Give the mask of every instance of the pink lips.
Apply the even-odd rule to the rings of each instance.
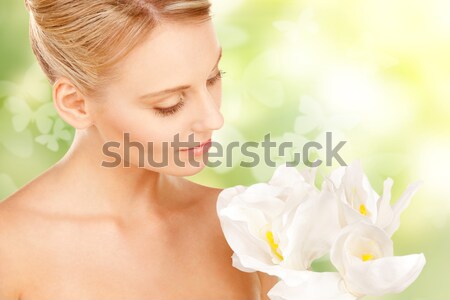
[[[186,149],[182,149],[179,151],[183,151],[185,152],[189,151],[194,153],[195,156],[201,155],[202,153],[207,152],[211,145],[211,139],[210,139],[196,147]]]

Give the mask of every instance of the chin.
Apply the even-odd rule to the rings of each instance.
[[[174,176],[178,176],[181,177],[192,176],[197,174],[201,172],[205,167],[205,165],[201,164],[197,167],[192,166],[182,167],[176,167],[176,173],[172,175]]]
[[[184,167],[173,165],[175,166],[170,166],[162,168],[155,168],[153,167],[149,168],[145,168],[150,171],[177,177],[183,177],[192,176],[197,174],[202,171],[205,167],[204,163],[200,163],[199,166],[195,166],[187,165]]]
[[[173,175],[175,176],[184,177],[193,176],[201,172],[206,167],[204,166],[200,166],[202,167],[194,168],[187,168],[183,170],[182,171],[182,172],[177,175]]]

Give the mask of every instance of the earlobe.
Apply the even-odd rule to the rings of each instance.
[[[55,108],[62,119],[66,122],[72,126],[77,129],[84,129],[92,125],[92,118],[86,108],[86,100],[84,96],[79,93],[76,87],[66,78],[62,77],[55,82],[53,86],[53,99]]]

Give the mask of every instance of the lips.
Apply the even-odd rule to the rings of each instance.
[[[205,147],[206,146],[211,144],[211,139],[208,139],[208,140],[202,143],[198,146],[184,149],[180,149],[179,151],[197,151]]]

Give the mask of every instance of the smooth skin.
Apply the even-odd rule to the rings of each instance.
[[[137,148],[131,151],[129,168],[120,167],[110,168],[102,167],[101,162],[109,159],[102,152],[103,144],[110,141],[123,142],[123,133],[130,133],[130,139],[145,145],[149,142],[154,142],[153,154],[156,161],[161,158],[164,150],[157,145],[170,140],[178,133],[181,141],[188,141],[188,136],[193,133],[196,142],[203,142],[211,138],[213,132],[222,127],[224,120],[220,112],[221,88],[218,65],[221,50],[211,21],[200,23],[163,22],[117,66],[118,80],[103,87],[101,98],[91,99],[81,94],[70,81],[62,77],[53,85],[53,100],[59,116],[76,129],[75,138],[67,154],[58,162],[0,204],[0,299],[78,300],[149,299],[237,300],[268,299],[267,292],[278,279],[258,272],[248,273],[239,271],[231,265],[232,251],[224,238],[216,212],[216,199],[221,190],[193,183],[182,177],[198,173],[204,168],[203,157],[197,157],[200,166],[190,166],[186,151],[180,154],[180,159],[186,163],[185,168],[174,163],[175,150],[170,148],[168,166],[157,168],[149,164],[146,150],[144,168],[139,168],[139,155]],[[175,114],[163,116],[156,111],[177,105],[180,100],[185,103]],[[183,85],[184,89],[167,94],[143,98],[140,96]],[[123,146],[118,151],[123,155]]]

